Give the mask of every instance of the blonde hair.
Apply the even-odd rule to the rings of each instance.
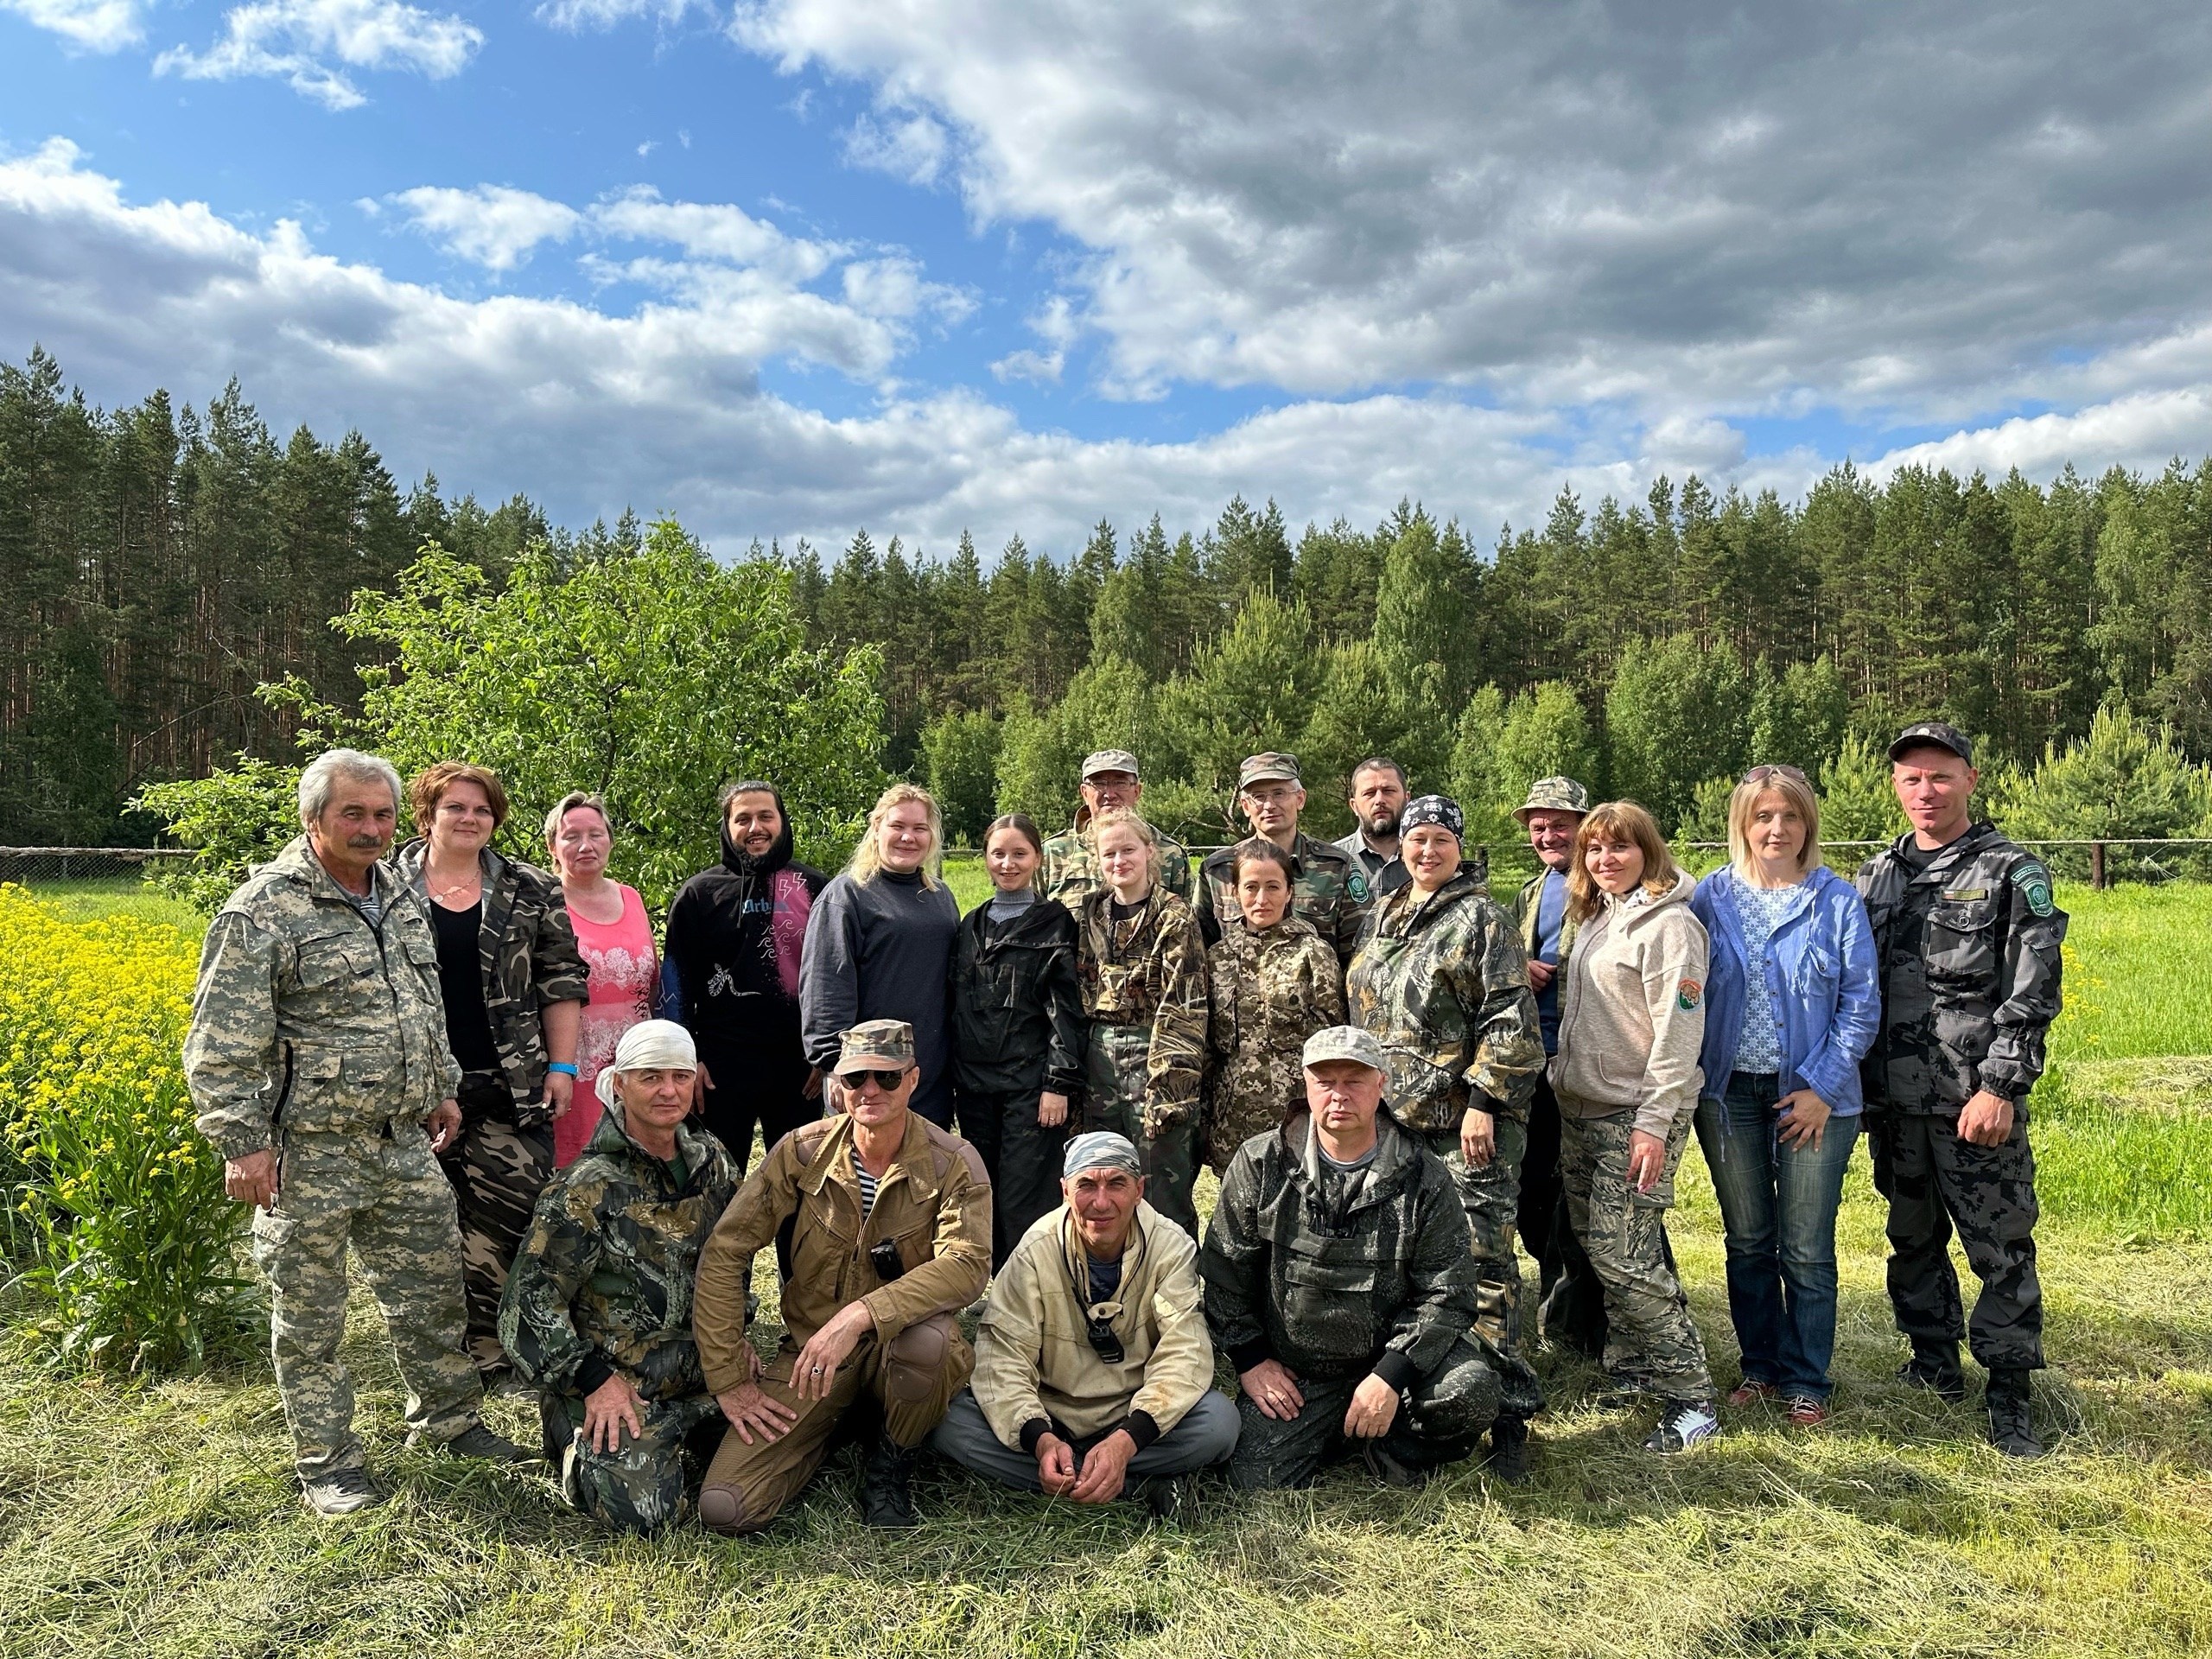
[[[1591,810],[1577,828],[1571,865],[1567,874],[1569,917],[1580,924],[1597,912],[1605,896],[1589,873],[1585,855],[1590,843],[1602,835],[1635,843],[1644,858],[1641,886],[1655,898],[1671,891],[1685,874],[1675,859],[1651,813],[1638,803],[1625,800],[1601,804]]]
[[[1729,802],[1726,835],[1732,865],[1738,876],[1751,881],[1758,867],[1749,844],[1752,819],[1759,798],[1769,793],[1777,794],[1801,816],[1806,831],[1797,868],[1801,874],[1821,861],[1819,804],[1815,792],[1802,773],[1773,766],[1757,766],[1735,787]]]
[[[1109,829],[1128,827],[1145,846],[1147,875],[1156,882],[1160,875],[1159,832],[1139,813],[1132,808],[1116,808],[1094,815],[1082,831],[1093,853],[1096,853],[1104,831]]]
[[[867,886],[883,868],[879,843],[879,830],[892,811],[904,804],[918,804],[925,808],[931,843],[919,867],[925,887],[933,892],[943,885],[941,875],[943,838],[941,812],[929,791],[913,783],[900,782],[885,790],[869,812],[866,831],[849,860],[846,872],[858,885]]]
[[[548,813],[544,822],[544,836],[550,851],[569,811],[588,808],[595,810],[611,835],[612,826],[603,798],[596,793],[580,791],[573,791],[562,798]]]

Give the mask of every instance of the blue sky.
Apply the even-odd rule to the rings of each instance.
[[[840,540],[859,524],[941,549],[963,528],[1065,551],[1096,518],[1202,526],[1232,493],[1279,499],[1292,518],[1374,520],[1406,493],[1488,531],[1535,518],[1560,486],[1639,496],[1656,472],[1797,493],[1837,459],[2050,473],[2212,451],[2212,29],[2200,7],[2009,5],[1529,10],[1504,4],[1079,7],[1058,0],[560,1],[535,10],[386,0],[0,0],[0,351],[17,361],[40,341],[97,400],[128,402],[158,385],[197,402],[235,372],[273,425],[364,429],[404,478],[435,467],[448,490],[531,493],[562,519],[670,510],[723,544],[757,534]]]

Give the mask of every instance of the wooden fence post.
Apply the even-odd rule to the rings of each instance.
[[[2106,845],[2102,841],[2093,841],[2090,847],[2091,884],[2094,890],[2103,891],[2107,887]]]

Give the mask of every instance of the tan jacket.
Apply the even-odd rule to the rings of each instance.
[[[802,1344],[848,1304],[866,1301],[879,1339],[887,1343],[914,1322],[966,1306],[982,1294],[990,1274],[992,1202],[988,1174],[978,1154],[959,1137],[911,1113],[905,1142],[879,1185],[875,1205],[862,1225],[858,1182],[851,1163],[852,1121],[842,1115],[808,1124],[781,1140],[731,1200],[701,1253],[695,1286],[693,1326],[709,1389],[719,1395],[747,1381],[745,1346],[746,1300],[754,1257],[792,1217],[791,1275],[781,1290],[782,1320],[791,1338]],[[878,1275],[868,1250],[883,1238],[896,1240],[906,1272],[888,1283]]]
[[[1670,891],[1655,899],[1640,888],[1624,899],[1608,898],[1603,908],[1583,923],[1564,973],[1558,1052],[1549,1063],[1549,1077],[1563,1115],[1588,1118],[1633,1108],[1636,1128],[1665,1139],[1681,1117],[1694,1110],[1702,1076],[1698,1062],[1703,1037],[1708,946],[1707,932],[1688,906],[1696,882],[1685,874]]]
[[[1079,1436],[1109,1431],[1140,1413],[1160,1435],[1171,1431],[1212,1385],[1215,1361],[1203,1309],[1195,1243],[1184,1230],[1141,1203],[1116,1298],[1096,1306],[1115,1309],[1109,1321],[1123,1344],[1125,1361],[1112,1366],[1096,1354],[1085,1335],[1088,1265],[1065,1205],[1031,1225],[995,1280],[977,1334],[974,1395],[995,1434],[1008,1447],[1022,1447],[1024,1427],[1049,1418]],[[1154,1436],[1132,1425],[1141,1446]]]

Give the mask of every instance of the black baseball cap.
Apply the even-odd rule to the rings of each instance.
[[[1970,767],[1974,763],[1970,741],[1953,725],[1940,721],[1923,721],[1907,727],[1889,747],[1888,756],[1894,764],[1913,748],[1931,746],[1942,747],[1956,754]]]

